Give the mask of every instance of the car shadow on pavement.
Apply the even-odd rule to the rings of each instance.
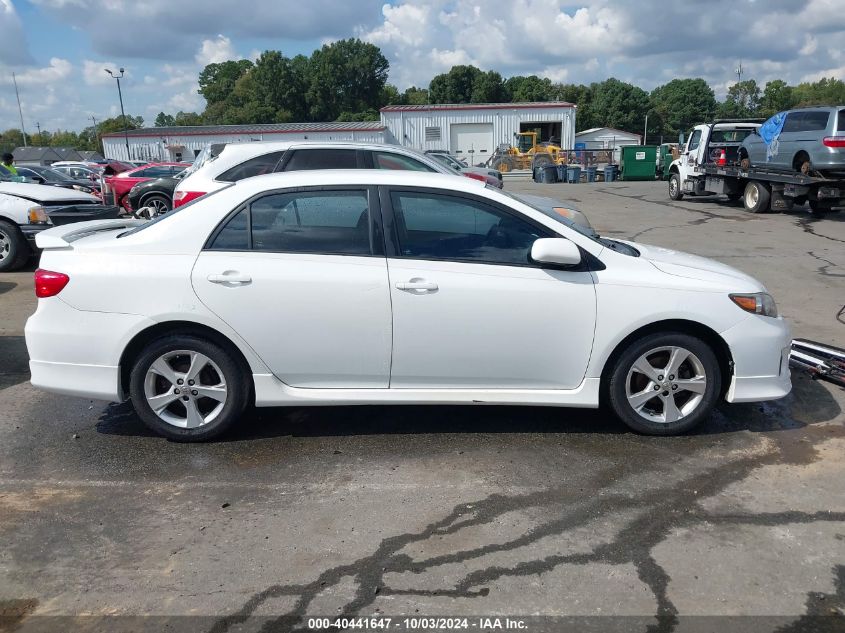
[[[0,294],[3,294],[17,287],[18,284],[13,282],[8,282],[0,281]]]
[[[608,411],[553,407],[478,405],[363,405],[355,406],[249,408],[234,429],[216,441],[231,442],[287,436],[300,437],[375,435],[478,434],[580,434],[613,435],[632,433]],[[720,405],[710,419],[690,434],[695,435],[731,434],[741,431],[762,432],[785,431],[834,420],[843,410],[826,386],[803,375],[793,374],[793,391],[786,399],[765,403]],[[135,414],[129,402],[110,404],[103,412],[96,426],[98,432],[106,435],[155,436]]]

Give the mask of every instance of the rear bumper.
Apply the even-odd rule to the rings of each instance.
[[[121,355],[132,336],[153,322],[141,315],[80,311],[70,306],[58,297],[39,299],[37,311],[28,319],[25,328],[25,338],[30,360],[31,381],[34,386],[54,393],[112,401],[123,400],[119,368]]]
[[[791,334],[788,324],[783,319],[758,316],[751,316],[721,334],[729,345],[734,363],[734,371],[726,396],[727,401],[733,403],[766,401],[785,397],[791,390],[791,377],[788,363],[791,346]]]

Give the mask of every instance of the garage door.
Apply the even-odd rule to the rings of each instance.
[[[450,124],[450,152],[472,165],[486,162],[493,151],[493,123],[473,123],[469,124]]]

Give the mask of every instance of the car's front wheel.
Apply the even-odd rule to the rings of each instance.
[[[19,229],[13,224],[4,220],[0,220],[0,272],[5,272],[15,270],[25,264],[31,254],[30,250],[23,235]]]
[[[201,441],[211,439],[225,432],[241,415],[247,403],[248,388],[244,373],[232,355],[217,344],[192,335],[171,335],[156,340],[147,346],[134,362],[130,375],[130,396],[135,410],[147,426],[157,433],[177,441]]]
[[[672,435],[689,431],[708,417],[716,403],[721,390],[721,374],[716,356],[708,344],[696,337],[682,333],[659,333],[646,336],[634,342],[620,355],[612,369],[608,386],[609,401],[614,413],[631,428],[639,432],[652,435]]]

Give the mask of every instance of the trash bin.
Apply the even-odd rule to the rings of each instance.
[[[559,182],[567,182],[567,164],[557,165],[557,174]]]
[[[567,182],[575,184],[579,183],[580,179],[581,170],[580,166],[569,166],[567,169]]]
[[[597,177],[597,166],[588,166],[584,168],[585,176],[585,182],[595,182]]]
[[[604,167],[604,178],[605,182],[613,182],[616,178],[616,166],[609,164]]]
[[[536,183],[541,182],[541,177],[540,173],[541,169],[540,167],[534,166],[532,169],[532,180]]]
[[[547,165],[542,167],[542,182],[547,184],[554,183],[558,181],[558,176],[557,167],[554,165]]]
[[[621,173],[621,179],[626,181],[641,180],[655,180],[658,150],[657,146],[632,145],[632,146],[622,146],[620,163]]]

